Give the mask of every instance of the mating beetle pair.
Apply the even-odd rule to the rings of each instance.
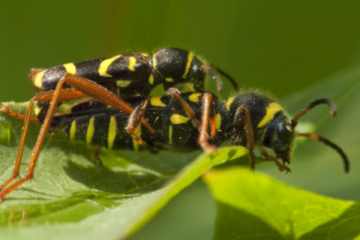
[[[48,130],[63,129],[71,140],[81,140],[110,148],[186,148],[195,149],[200,147],[209,153],[222,143],[246,146],[249,151],[251,166],[255,166],[254,148],[258,146],[264,158],[275,162],[280,170],[289,171],[290,154],[295,137],[300,136],[323,143],[337,151],[344,161],[345,171],[349,171],[349,160],[341,148],[329,140],[316,133],[296,133],[295,127],[302,116],[319,104],[328,104],[331,114],[335,114],[335,106],[329,99],[317,99],[290,118],[279,103],[260,93],[254,92],[241,93],[224,101],[218,100],[215,95],[205,90],[204,85],[205,79],[215,80],[220,90],[222,76],[226,78],[237,88],[236,81],[223,71],[205,62],[191,52],[174,48],[162,48],[152,54],[136,53],[119,55],[109,58],[92,60],[79,63],[69,63],[46,69],[33,69],[29,76],[39,91],[29,102],[26,114],[17,113],[6,106],[2,107],[1,111],[11,116],[24,121],[24,127],[20,141],[13,173],[0,187],[0,199],[21,186],[33,177],[35,167]],[[41,122],[41,128],[30,159],[27,173],[24,177],[17,179],[30,122]],[[160,83],[166,90],[167,95],[150,97],[151,91]],[[177,87],[182,84],[186,85],[187,91],[182,93]]]

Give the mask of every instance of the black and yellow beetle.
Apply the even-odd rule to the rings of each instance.
[[[217,73],[226,77],[236,86],[235,81],[222,71],[202,62],[190,52],[178,49],[160,49],[150,56],[145,54],[136,54],[120,55],[107,59],[86,61],[78,64],[71,63],[43,70],[35,69],[30,74],[34,84],[40,91],[30,100],[25,114],[15,112],[7,106],[2,106],[0,111],[13,117],[25,121],[12,176],[0,186],[0,200],[33,178],[34,172],[47,132],[53,129],[63,129],[72,140],[84,140],[88,143],[113,148],[131,147],[137,149],[144,147],[157,148],[171,147],[177,149],[185,148],[196,149],[200,147],[207,152],[213,152],[219,144],[226,143],[248,147],[252,168],[255,164],[254,148],[258,145],[264,158],[274,161],[281,170],[287,170],[293,143],[296,135],[321,142],[337,151],[343,159],[346,171],[349,171],[349,159],[341,148],[329,140],[315,133],[296,133],[295,129],[298,119],[318,104],[328,104],[333,115],[336,107],[327,99],[319,99],[310,103],[304,110],[297,112],[291,120],[278,102],[258,93],[241,93],[224,101],[220,101],[212,94],[203,90],[205,76],[209,75],[218,80]],[[26,176],[18,178],[27,135],[31,121],[42,123],[40,131],[31,155]],[[163,84],[168,95],[151,97],[149,93],[157,84]],[[184,82],[193,84],[193,89],[185,94],[172,87]],[[69,100],[77,100],[69,107]],[[65,104],[65,108],[60,107]]]
[[[146,119],[155,130],[155,134],[150,132],[139,124],[136,125],[138,135],[136,139],[127,132],[126,128],[130,120],[129,116],[96,101],[88,101],[74,105],[65,113],[57,113],[60,115],[54,117],[51,128],[64,131],[72,141],[76,140],[105,147],[118,149],[125,148],[136,149],[143,148],[160,149],[164,148],[177,150],[186,149],[196,149],[200,147],[207,152],[211,152],[218,146],[222,144],[240,145],[249,148],[252,167],[255,163],[255,158],[253,153],[254,147],[259,147],[263,158],[274,161],[281,170],[289,170],[288,166],[290,162],[294,139],[298,136],[305,137],[309,139],[319,141],[336,150],[344,161],[345,172],[349,172],[349,162],[348,158],[342,149],[332,142],[316,133],[296,133],[295,128],[299,119],[307,112],[319,104],[327,104],[330,108],[331,115],[335,115],[336,107],[329,99],[319,99],[312,102],[303,110],[296,113],[291,120],[279,103],[258,92],[249,92],[241,93],[224,101],[220,101],[208,92],[199,92],[181,93],[175,89],[169,89],[168,95],[145,98],[140,97],[132,99],[131,103],[136,111],[140,111],[142,117]],[[38,118],[42,118],[40,113]]]
[[[55,89],[58,82],[68,74],[79,76],[87,79],[105,87],[124,99],[130,96],[148,96],[153,89],[158,85],[163,85],[165,89],[182,84],[187,84],[186,87],[191,90],[203,91],[206,77],[213,79],[220,85],[221,76],[227,78],[236,90],[238,87],[237,82],[222,70],[202,60],[192,52],[177,48],[162,48],[155,51],[151,54],[145,53],[126,53],[107,58],[94,59],[76,63],[68,63],[44,69],[32,69],[30,76],[34,86],[39,89],[46,91]]]
[[[189,90],[204,90],[204,83],[207,77],[216,81],[219,90],[221,85],[220,76],[227,77],[236,89],[237,87],[236,81],[223,71],[201,60],[191,52],[176,48],[162,48],[152,54],[138,53],[123,54],[104,59],[97,59],[76,63],[69,63],[45,69],[32,69],[29,76],[39,92],[30,100],[25,114],[19,113],[6,106],[1,106],[0,111],[14,118],[24,121],[23,131],[21,136],[13,173],[0,187],[0,200],[20,186],[25,182],[31,179],[48,130],[53,124],[53,117],[59,114],[59,104],[70,100],[82,101],[90,98],[116,110],[128,116],[128,123],[125,130],[132,138],[139,142],[138,133],[139,125],[144,126],[154,136],[156,131],[143,116],[145,111],[130,103],[131,99],[138,97],[148,97],[151,91],[158,85],[162,84],[165,90],[183,83],[190,85]],[[41,122],[41,128],[30,158],[28,170],[26,176],[18,179],[25,143],[30,122]],[[40,117],[42,112],[46,112],[42,118]],[[34,116],[33,110],[38,117]]]
[[[85,98],[90,97],[115,108],[127,114],[136,114],[127,99],[140,96],[141,97],[147,97],[156,86],[162,85],[165,90],[174,86],[179,87],[182,85],[186,91],[201,91],[205,90],[205,83],[206,79],[214,80],[220,92],[222,84],[221,77],[226,77],[237,91],[238,87],[236,81],[229,75],[220,69],[206,62],[195,56],[193,52],[177,48],[161,48],[151,54],[141,53],[131,53],[121,54],[108,58],[97,59],[89,60],[77,63],[68,63],[44,69],[32,69],[29,76],[35,86],[40,92],[31,99],[31,102],[37,102],[38,109],[43,109],[47,110],[52,101],[62,102],[68,100],[81,100]],[[9,109],[5,109],[4,112],[21,119],[18,114],[14,113]],[[151,126],[143,119],[142,124],[152,132],[154,132]],[[130,125],[127,128],[128,133],[133,134],[134,127]],[[56,112],[57,105],[54,103],[54,109],[50,115]]]

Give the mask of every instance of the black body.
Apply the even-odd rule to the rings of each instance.
[[[191,52],[176,48],[162,48],[149,55],[145,53],[131,53],[118,55],[110,58],[95,59],[76,63],[69,63],[38,71],[31,76],[35,87],[42,90],[53,90],[59,80],[67,74],[72,74],[81,76],[93,81],[109,89],[120,96],[125,98],[131,96],[148,96],[157,85],[162,84],[165,89],[184,83],[188,83],[187,89],[200,91],[204,89],[204,83],[205,79],[209,74],[211,78],[218,78],[221,74],[229,78],[222,71],[218,72],[208,64],[201,60]]]
[[[276,108],[272,111],[273,106],[280,106],[270,98],[256,93],[245,93],[229,99],[226,101],[219,101],[215,99],[212,111],[212,115],[217,118],[216,136],[210,140],[214,145],[219,145],[223,143],[246,146],[247,141],[244,129],[244,119],[236,114],[237,109],[241,106],[247,107],[250,111],[253,129],[255,134],[257,144],[271,149],[276,153],[284,155],[284,149],[289,155],[293,139],[294,132],[287,127],[289,121],[284,111],[280,108]],[[52,129],[62,129],[73,140],[85,141],[89,143],[112,148],[139,148],[139,146],[125,130],[128,118],[128,115],[111,108],[106,107],[100,103],[91,101],[74,105],[70,113],[56,116],[53,121]],[[154,97],[150,99],[145,115],[151,125],[156,131],[155,135],[149,134],[146,128],[140,126],[141,132],[141,137],[144,141],[143,148],[148,147],[182,149],[198,149],[198,139],[199,133],[185,113],[180,104],[169,96],[164,96],[160,97]],[[181,95],[195,112],[197,118],[201,120],[201,103],[202,93],[189,93]],[[134,107],[141,103],[144,99],[140,97],[134,98],[130,101]],[[111,118],[116,119],[116,129],[110,127]],[[290,135],[279,145],[278,139],[286,135]],[[115,136],[114,140],[109,141],[109,135]],[[89,132],[93,132],[90,141],[89,136]],[[259,123],[264,120],[263,125],[259,127]],[[89,127],[92,118],[93,127]],[[74,130],[76,124],[76,133]]]

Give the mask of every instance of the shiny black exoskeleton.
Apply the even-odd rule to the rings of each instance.
[[[72,140],[84,140],[88,143],[115,148],[144,148],[148,147],[180,149],[199,149],[198,138],[199,132],[180,104],[169,96],[165,95],[160,97],[151,97],[145,115],[156,131],[155,135],[149,134],[146,128],[140,127],[140,134],[144,142],[140,145],[124,129],[127,123],[128,115],[91,101],[74,106],[71,113],[58,116],[54,119],[53,129],[64,129],[65,133],[69,135]],[[248,92],[239,94],[224,101],[215,100],[211,110],[211,114],[215,121],[216,134],[210,138],[210,142],[215,145],[226,144],[247,146],[249,141],[246,128],[246,119],[243,114],[239,114],[239,109],[245,108],[249,111],[251,129],[254,133],[254,139],[251,139],[257,147],[274,155],[273,159],[279,159],[284,165],[290,162],[294,140],[297,135],[295,128],[294,119],[290,119],[280,104],[270,98],[256,92]],[[194,92],[181,95],[183,99],[191,106],[197,119],[201,119],[202,109],[202,99],[204,92]],[[347,157],[339,147],[328,140],[319,136],[320,141],[333,148],[343,157],[346,170],[350,169]],[[140,97],[131,101],[134,106],[139,105],[144,99]]]
[[[148,96],[153,89],[159,85],[163,85],[165,89],[183,84],[187,85],[183,88],[192,91],[196,90],[200,91],[204,90],[204,83],[206,78],[220,82],[222,76],[229,79],[236,89],[238,84],[227,74],[197,57],[193,52],[176,48],[161,48],[151,54],[143,53],[129,53],[121,54],[108,58],[104,58],[89,60],[77,63],[68,63],[44,69],[34,69],[30,75],[35,87],[41,90],[53,90],[59,80],[67,74],[79,75],[97,83],[103,86],[124,98],[134,96]]]

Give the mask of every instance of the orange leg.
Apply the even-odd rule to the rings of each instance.
[[[22,159],[27,136],[29,129],[30,122],[34,122],[39,123],[38,119],[36,117],[32,116],[33,104],[34,101],[47,102],[52,99],[55,91],[45,91],[39,93],[30,100],[25,114],[16,112],[12,110],[7,106],[4,106],[0,111],[16,119],[21,120],[24,122],[22,130],[22,135],[21,135],[18,147],[17,154],[12,174],[1,186],[0,184],[0,190],[9,184],[18,177],[20,169]],[[59,101],[62,101],[76,99],[86,96],[75,89],[62,89],[59,94]]]
[[[250,165],[253,170],[255,167],[255,157],[254,153],[255,143],[255,137],[252,122],[251,116],[249,111],[247,107],[243,106],[240,106],[236,111],[234,119],[236,120],[240,118],[244,119],[245,120],[243,120],[246,139],[246,146],[249,152]],[[241,115],[243,115],[243,118],[242,117]]]
[[[217,133],[216,125],[216,121],[215,117],[210,117],[209,121],[210,125],[210,134],[211,138],[215,138],[215,137]]]
[[[78,90],[74,89],[62,89],[59,98],[59,102],[64,101],[82,98],[87,96]],[[8,106],[5,105],[0,108],[0,112],[10,117],[21,121],[25,121],[26,116],[27,115],[13,110]],[[52,99],[54,91],[42,91],[44,92],[40,92],[30,100],[34,101],[43,102],[48,102]],[[30,121],[35,123],[39,123],[39,122],[36,116],[30,116]]]
[[[128,119],[127,125],[125,128],[126,130],[130,135],[134,133],[141,123],[142,119],[144,119],[146,109],[148,105],[148,100],[145,100],[144,102],[134,108],[133,112],[130,115]]]
[[[21,186],[26,182],[33,178],[37,161],[47,133],[58,103],[62,96],[61,94],[64,84],[70,85],[86,95],[94,98],[105,104],[109,105],[118,109],[119,110],[129,114],[133,111],[132,107],[124,101],[105,88],[91,81],[81,77],[72,75],[67,75],[57,83],[56,89],[49,94],[41,93],[35,99],[40,100],[38,99],[49,97],[52,95],[49,107],[38,135],[35,145],[34,145],[28,165],[27,174],[23,177],[17,180],[15,179],[18,175],[25,144],[25,140],[28,132],[34,98],[30,101],[24,123],[24,128],[18,150],[17,157],[12,177],[5,181],[5,182],[2,186],[0,193],[0,200],[4,199],[9,194]],[[155,132],[143,118],[142,124]]]
[[[199,131],[199,135],[198,142],[201,147],[204,151],[209,153],[210,152],[214,151],[217,147],[209,143],[209,133],[208,135],[209,120],[210,112],[213,99],[213,98],[212,94],[208,93],[204,93],[202,100],[202,116]]]
[[[67,85],[68,84],[77,89],[86,95],[92,97],[97,100],[105,104],[113,107],[124,113],[130,114],[133,112],[133,108],[126,102],[118,96],[104,87],[92,81],[82,77],[75,75],[67,75],[63,78]],[[154,134],[155,131],[146,120],[147,119],[142,119],[141,122],[149,131],[150,133]]]
[[[59,96],[59,102],[70,100],[79,99],[87,96],[82,92],[76,89],[70,88],[66,89],[61,89]],[[49,90],[51,91],[43,91],[38,93],[34,98],[34,100],[41,102],[50,102],[52,99],[55,91],[53,90]]]
[[[70,100],[77,99],[88,96],[92,97],[105,104],[113,107],[124,113],[130,114],[133,112],[133,108],[129,104],[113,93],[104,87],[92,81],[82,77],[75,75],[68,75],[63,78],[66,83],[67,84],[72,86],[76,89],[60,89],[59,102]],[[34,101],[45,102],[49,102],[53,98],[54,92],[53,90],[38,93],[33,99]],[[25,116],[23,114],[12,111],[7,107],[3,107],[0,111],[16,119],[20,120],[24,120]],[[154,134],[156,132],[145,119],[141,119],[141,123],[148,129],[150,133]],[[31,120],[35,121],[37,120],[33,116]]]
[[[23,133],[21,139],[18,150],[14,171],[15,174],[10,178],[3,184],[2,189],[0,193],[0,198],[1,200],[5,198],[5,196],[18,188],[25,182],[29,180],[33,177],[36,164],[42,147],[45,140],[45,137],[50,125],[53,115],[55,112],[61,90],[65,82],[65,78],[58,82],[56,89],[54,92],[52,100],[50,101],[50,105],[36,141],[35,145],[31,154],[30,161],[28,165],[27,174],[23,177],[17,180],[16,181],[16,177],[19,173],[19,169],[24,149],[25,141],[28,132],[29,124],[29,118],[25,118]],[[32,110],[33,98],[29,104],[27,112],[27,116],[31,115]]]
[[[148,100],[145,100],[144,102],[134,108],[134,110],[130,115],[128,119],[127,125],[125,128],[126,131],[130,134],[134,141],[136,141],[139,145],[144,144],[144,142],[141,136],[137,130],[138,130],[142,120],[143,120],[145,116],[145,112],[148,105]]]
[[[21,113],[13,110],[8,106],[3,106],[0,108],[0,112],[14,119],[21,121],[25,121],[26,117],[26,114]],[[34,116],[30,116],[30,117],[29,121],[31,122],[38,123],[38,119]]]
[[[178,101],[188,117],[191,119],[194,126],[194,127],[199,128],[200,124],[200,122],[196,117],[195,113],[189,104],[189,103],[184,100],[181,96],[181,91],[176,88],[169,88],[167,91],[168,94],[177,101]],[[215,117],[209,116],[210,130],[210,134],[211,138],[214,138],[216,135],[216,126]]]
[[[200,122],[199,121],[196,117],[195,113],[189,104],[189,103],[184,100],[181,96],[181,91],[176,88],[170,88],[167,90],[167,94],[169,95],[179,103],[186,114],[192,121],[193,125],[197,128],[200,126]]]
[[[2,189],[18,177],[19,173],[25,145],[26,141],[26,138],[28,134],[30,122],[31,122],[31,114],[33,105],[33,101],[31,100],[28,106],[26,114],[24,116],[24,123],[21,138],[20,136],[20,141],[18,146],[16,158],[12,174],[12,176],[5,181],[1,186],[0,184],[0,190]]]

